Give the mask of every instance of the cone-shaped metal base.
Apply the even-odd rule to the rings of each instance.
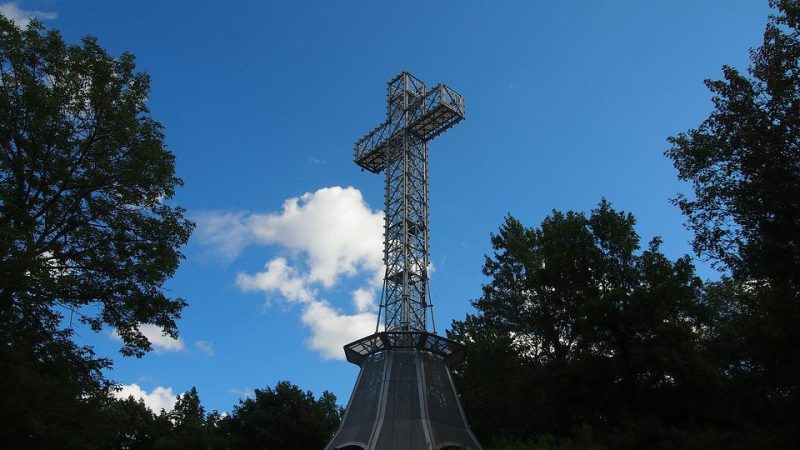
[[[383,450],[452,449],[456,448],[480,450],[480,445],[471,432],[464,416],[445,358],[441,354],[418,348],[390,348],[368,354],[360,362],[361,370],[340,428],[326,448],[330,450],[376,449]]]

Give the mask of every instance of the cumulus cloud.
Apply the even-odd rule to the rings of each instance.
[[[383,266],[383,213],[379,210],[372,210],[365,202],[360,192],[355,188],[329,187],[286,200],[280,211],[271,213],[222,212],[197,215],[199,241],[222,258],[233,259],[249,245],[277,246],[283,254],[266,261],[263,271],[237,274],[236,284],[243,292],[261,292],[284,301],[302,305],[301,321],[312,331],[307,345],[325,358],[343,358],[342,345],[372,332],[378,319],[375,313],[375,291],[380,286]],[[355,313],[349,314],[320,297],[338,288],[344,278],[360,278],[361,286],[351,292]]]
[[[359,190],[351,187],[343,188],[338,186],[325,188],[286,200],[280,212],[264,214],[240,212],[209,212],[196,215],[197,235],[200,242],[223,258],[234,259],[249,244],[278,245],[295,255],[303,258],[308,265],[308,282],[318,282],[328,288],[337,282],[340,276],[355,276],[360,270],[377,271],[382,267],[382,244],[383,212],[371,210],[365,202]]]
[[[239,288],[246,292],[264,291],[265,292],[278,292],[286,299],[290,301],[307,302],[313,300],[313,293],[308,286],[308,281],[298,274],[296,270],[289,266],[285,258],[279,257],[270,261],[265,264],[265,270],[252,275],[241,273],[237,276],[236,283]]]
[[[312,331],[312,335],[308,340],[309,347],[319,352],[326,359],[344,359],[343,345],[370,334],[374,332],[377,319],[376,315],[372,313],[360,313],[352,315],[344,314],[336,310],[329,304],[323,301],[312,301],[305,309],[302,315],[302,320]]]
[[[19,8],[16,2],[8,2],[4,3],[0,3],[0,14],[13,21],[14,21],[17,26],[24,28],[30,23],[31,19],[52,20],[56,18],[57,14],[54,12],[50,12],[34,10],[26,10]]]
[[[358,312],[365,312],[374,309],[375,305],[375,291],[376,290],[372,289],[359,288],[352,292],[352,300],[355,307]]]
[[[126,399],[132,395],[135,399],[142,399],[147,407],[155,413],[159,413],[162,409],[169,413],[174,407],[177,400],[175,395],[171,387],[166,387],[158,386],[149,393],[134,382],[133,384],[127,385],[119,385],[120,390],[112,390],[112,395],[119,399]]]
[[[279,214],[253,215],[249,222],[256,239],[265,244],[278,244],[293,251],[305,254],[310,268],[308,276],[310,282],[320,282],[326,287],[331,287],[340,275],[354,276],[360,267],[369,270],[378,270],[382,265],[382,247],[381,236],[383,224],[383,212],[374,212],[366,205],[360,192],[353,188],[330,187],[287,200]]]
[[[152,345],[156,353],[182,351],[186,349],[184,343],[181,338],[176,339],[164,333],[163,329],[153,324],[141,324],[138,328],[141,333],[145,336]],[[111,334],[114,339],[121,340],[121,337],[115,329]]]

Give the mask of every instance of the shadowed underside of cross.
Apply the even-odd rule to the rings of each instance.
[[[355,144],[355,162],[364,169],[374,173],[385,172],[384,260],[386,269],[376,333],[346,345],[344,349],[348,361],[360,366],[361,370],[341,425],[325,450],[353,450],[482,449],[470,431],[448,368],[464,359],[464,345],[434,334],[427,329],[430,304],[428,300],[429,237],[428,218],[428,142],[465,118],[463,98],[447,86],[440,84],[428,90],[421,81],[404,71],[388,83],[387,119]],[[384,318],[385,329],[379,332],[381,314]]]

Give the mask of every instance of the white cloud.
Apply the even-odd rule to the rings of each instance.
[[[199,340],[195,342],[195,347],[199,350],[204,353],[208,356],[214,356],[215,354],[214,350],[210,343],[206,341],[202,340]]]
[[[30,23],[30,20],[34,18],[42,20],[51,20],[57,18],[57,13],[33,10],[25,10],[18,7],[16,2],[8,2],[0,4],[0,14],[13,21],[14,21],[17,26],[24,28]]]
[[[320,353],[326,359],[344,359],[343,345],[373,333],[376,325],[377,317],[374,313],[360,313],[353,315],[343,314],[337,311],[329,304],[323,301],[314,301],[308,305],[302,315],[302,322],[312,329],[312,335],[308,341],[309,346]]]
[[[185,350],[185,346],[181,338],[176,339],[163,333],[163,329],[153,324],[141,324],[138,328],[141,333],[150,341],[156,353],[181,351]],[[116,330],[113,330],[111,335],[114,339],[121,340],[120,336]]]
[[[369,310],[374,309],[374,290],[362,287],[353,291],[353,302],[358,312],[352,316],[337,310],[325,301],[316,299],[316,291],[309,289],[307,278],[300,277],[295,270],[288,266],[285,258],[276,258],[266,264],[267,270],[254,275],[238,274],[237,285],[244,291],[263,291],[267,293],[279,293],[282,298],[290,302],[303,304],[302,322],[311,329],[312,334],[307,342],[310,348],[319,352],[326,359],[344,359],[343,345],[373,332],[378,317]]]
[[[236,279],[236,286],[246,292],[264,292],[290,303],[302,304],[301,320],[312,332],[307,344],[326,358],[343,358],[342,345],[374,331],[377,318],[375,314],[375,291],[381,286],[383,271],[383,211],[370,209],[356,188],[329,187],[286,200],[280,212],[268,213],[207,213],[197,216],[199,240],[223,258],[234,259],[248,245],[255,244],[277,246],[283,251],[283,255],[272,258],[264,266],[264,270],[253,274],[239,273]],[[352,291],[352,303],[356,310],[354,314],[344,312],[320,297],[320,293],[330,293],[346,278],[360,277],[361,286]]]
[[[289,266],[286,259],[280,257],[272,260],[265,264],[265,271],[250,275],[242,273],[237,275],[236,283],[239,288],[246,292],[264,291],[265,292],[278,292],[286,299],[290,301],[307,302],[311,301],[313,297],[313,293],[307,285],[307,281],[297,274],[296,270]]]
[[[159,386],[148,393],[136,383],[128,385],[119,385],[120,390],[112,390],[112,395],[119,399],[127,399],[130,395],[137,399],[142,399],[145,405],[155,413],[159,413],[162,409],[169,412],[173,409],[177,400],[176,396],[173,392],[171,387],[165,387]]]
[[[167,352],[182,351],[186,348],[183,342],[180,338],[176,339],[163,333],[163,329],[153,324],[144,324],[139,327],[139,329],[151,343],[156,351]]]
[[[246,246],[253,243],[281,246],[293,254],[303,257],[308,269],[308,281],[322,283],[326,288],[334,285],[340,276],[355,276],[360,270],[379,271],[382,267],[382,246],[383,214],[381,210],[372,211],[364,201],[360,191],[351,187],[343,188],[338,186],[325,188],[286,200],[281,212],[264,214],[250,214],[243,212],[208,212],[194,216],[197,226],[197,235],[201,243],[212,249],[221,257],[231,259],[237,257]]]
[[[374,309],[375,305],[375,291],[376,290],[372,289],[359,288],[352,292],[353,303],[356,308],[357,312],[365,312]]]
[[[254,215],[249,218],[250,226],[257,240],[265,244],[278,244],[292,251],[305,254],[309,267],[309,282],[320,282],[326,287],[331,287],[340,275],[354,276],[360,267],[373,272],[382,267],[382,248],[383,212],[372,211],[364,201],[359,190],[352,188],[331,187],[286,200],[281,214]]]

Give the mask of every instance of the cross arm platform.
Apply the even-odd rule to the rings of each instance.
[[[374,173],[379,173],[384,170],[392,156],[388,151],[391,146],[389,142],[404,130],[408,130],[411,134],[423,142],[429,141],[460,121],[464,119],[464,104],[463,97],[451,88],[443,84],[438,84],[421,97],[414,95],[408,95],[411,104],[407,109],[409,113],[408,124],[391,120],[391,111],[388,119],[355,143],[355,162],[364,169]]]

